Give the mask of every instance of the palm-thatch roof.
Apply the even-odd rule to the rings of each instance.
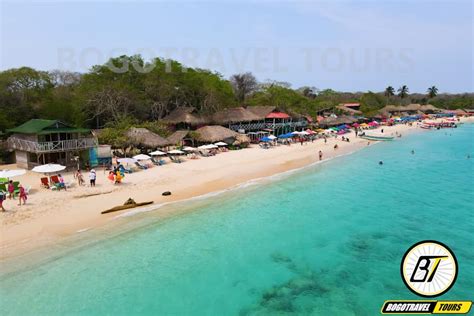
[[[359,115],[363,113],[361,111],[350,108],[343,105],[339,105],[335,107],[345,113],[347,113],[351,115]]]
[[[420,107],[420,111],[426,112],[428,111],[437,112],[441,111],[440,109],[430,104],[425,104],[427,105],[423,105]]]
[[[235,138],[235,142],[232,144],[235,145],[248,144],[252,141],[251,140],[247,135],[238,133]]]
[[[163,122],[164,121],[168,123],[173,124],[185,123],[191,125],[196,125],[205,124],[209,122],[209,121],[206,117],[202,115],[197,113],[195,107],[179,107],[174,110],[168,115],[163,118]]]
[[[260,118],[250,111],[242,107],[236,107],[234,108],[228,108],[215,113],[213,116],[213,122],[217,124],[226,124],[238,122],[245,122],[256,121]]]
[[[168,137],[167,138],[170,144],[176,145],[181,143],[184,138],[188,135],[189,131],[185,130],[177,130],[179,131],[175,131],[173,134]]]
[[[258,120],[263,120],[272,112],[276,110],[276,106],[250,106],[246,108],[246,109],[254,114],[258,117]]]
[[[155,133],[154,133],[149,130],[145,128],[136,128],[132,127],[126,132],[126,136],[130,139],[131,143],[136,146],[142,146],[150,148],[154,148],[166,146],[170,144],[168,140]]]
[[[336,117],[331,117],[325,118],[320,122],[319,123],[320,126],[335,126],[343,124],[351,124],[358,121],[357,120],[357,119],[353,117],[349,116],[342,116],[335,118]]]
[[[225,140],[230,138],[234,138],[239,134],[224,127],[217,125],[212,125],[210,126],[205,126],[200,128],[195,131],[196,135],[196,140],[203,142],[209,142],[211,143]]]

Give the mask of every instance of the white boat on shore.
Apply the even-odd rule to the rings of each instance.
[[[394,139],[394,137],[382,133],[368,132],[363,133],[365,134],[360,135],[361,138],[369,140],[380,141],[390,141]]]

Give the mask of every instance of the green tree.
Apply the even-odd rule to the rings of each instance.
[[[391,86],[389,86],[385,89],[384,94],[387,98],[389,98],[395,95],[395,89]]]
[[[398,89],[398,96],[403,99],[404,98],[407,96],[408,96],[409,90],[407,86],[405,85],[404,85]]]
[[[436,86],[432,86],[427,89],[428,96],[429,98],[433,98],[437,96],[438,92],[438,88]]]

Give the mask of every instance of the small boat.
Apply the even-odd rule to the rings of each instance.
[[[393,136],[389,136],[382,133],[367,133],[367,132],[362,135],[360,135],[361,138],[369,140],[378,141],[390,141],[394,139],[394,137]]]
[[[101,212],[101,214],[105,214],[109,213],[123,210],[128,209],[135,208],[140,206],[149,205],[153,203],[153,201],[141,202],[138,203],[133,200],[134,199],[129,198],[123,205],[117,206],[107,210]]]

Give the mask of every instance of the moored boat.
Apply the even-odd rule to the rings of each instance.
[[[394,137],[392,136],[386,135],[382,133],[367,133],[367,132],[360,136],[360,137],[364,139],[378,141],[390,141],[394,139]]]

